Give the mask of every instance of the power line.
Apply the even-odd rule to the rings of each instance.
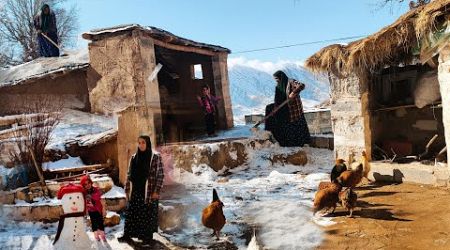
[[[234,52],[231,54],[238,54],[249,53],[254,52],[271,50],[285,48],[300,46],[315,44],[329,42],[333,42],[346,40],[355,39],[359,38],[366,37],[366,35],[362,35],[358,36],[355,36],[345,37],[333,39],[323,40],[308,42],[294,44],[281,46],[265,48],[256,49],[250,50],[246,50]]]

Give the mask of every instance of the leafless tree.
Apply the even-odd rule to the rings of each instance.
[[[0,44],[13,49],[13,53],[6,53],[0,52],[0,58],[5,58],[7,65],[12,65],[32,60],[38,57],[37,42],[37,36],[33,21],[35,16],[39,13],[40,9],[44,3],[49,4],[51,9],[55,12],[57,23],[59,41],[61,46],[72,46],[77,34],[78,24],[77,8],[73,6],[69,8],[64,8],[62,4],[68,0],[0,0]]]
[[[21,116],[17,118],[12,130],[13,138],[16,148],[10,151],[10,160],[17,165],[21,165],[27,167],[31,176],[31,182],[38,179],[44,187],[45,185],[45,181],[43,175],[42,165],[44,161],[44,157],[45,149],[49,142],[53,131],[58,123],[60,122],[63,103],[62,99],[58,101],[53,98],[43,96],[32,104],[30,104],[28,109]]]
[[[410,9],[413,9],[423,5],[427,4],[433,0],[418,0],[414,1],[404,0],[379,0],[379,7],[381,8],[388,7],[392,8],[395,5],[400,4],[404,4],[408,3]]]

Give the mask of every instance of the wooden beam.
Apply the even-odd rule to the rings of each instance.
[[[221,53],[226,53],[224,52],[216,52],[209,50],[206,49],[193,47],[187,46],[178,45],[165,42],[159,40],[153,39],[154,45],[156,45],[164,48],[169,49],[186,52],[201,54],[209,56],[213,56],[218,54]]]
[[[83,176],[85,175],[89,175],[91,174],[100,172],[105,170],[108,168],[102,168],[100,169],[99,169],[89,172],[75,175],[63,177],[47,180],[45,181],[56,181],[54,182],[61,181],[65,181],[78,178]]]

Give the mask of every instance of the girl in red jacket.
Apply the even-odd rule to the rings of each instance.
[[[93,183],[89,176],[86,175],[81,178],[80,183],[83,187],[86,193],[86,207],[90,217],[91,221],[92,230],[94,233],[95,239],[98,241],[102,240],[102,241],[106,242],[106,239],[104,231],[104,222],[103,217],[106,216],[106,211],[105,207],[102,203],[101,199],[102,193],[98,188],[93,186]]]

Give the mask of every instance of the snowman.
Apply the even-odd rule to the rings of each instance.
[[[68,185],[61,187],[57,196],[61,201],[64,213],[60,217],[56,236],[53,244],[55,250],[71,250],[90,249],[94,249],[91,241],[86,232],[86,227],[84,217],[86,213],[85,208],[84,190],[80,185],[69,184]]]

